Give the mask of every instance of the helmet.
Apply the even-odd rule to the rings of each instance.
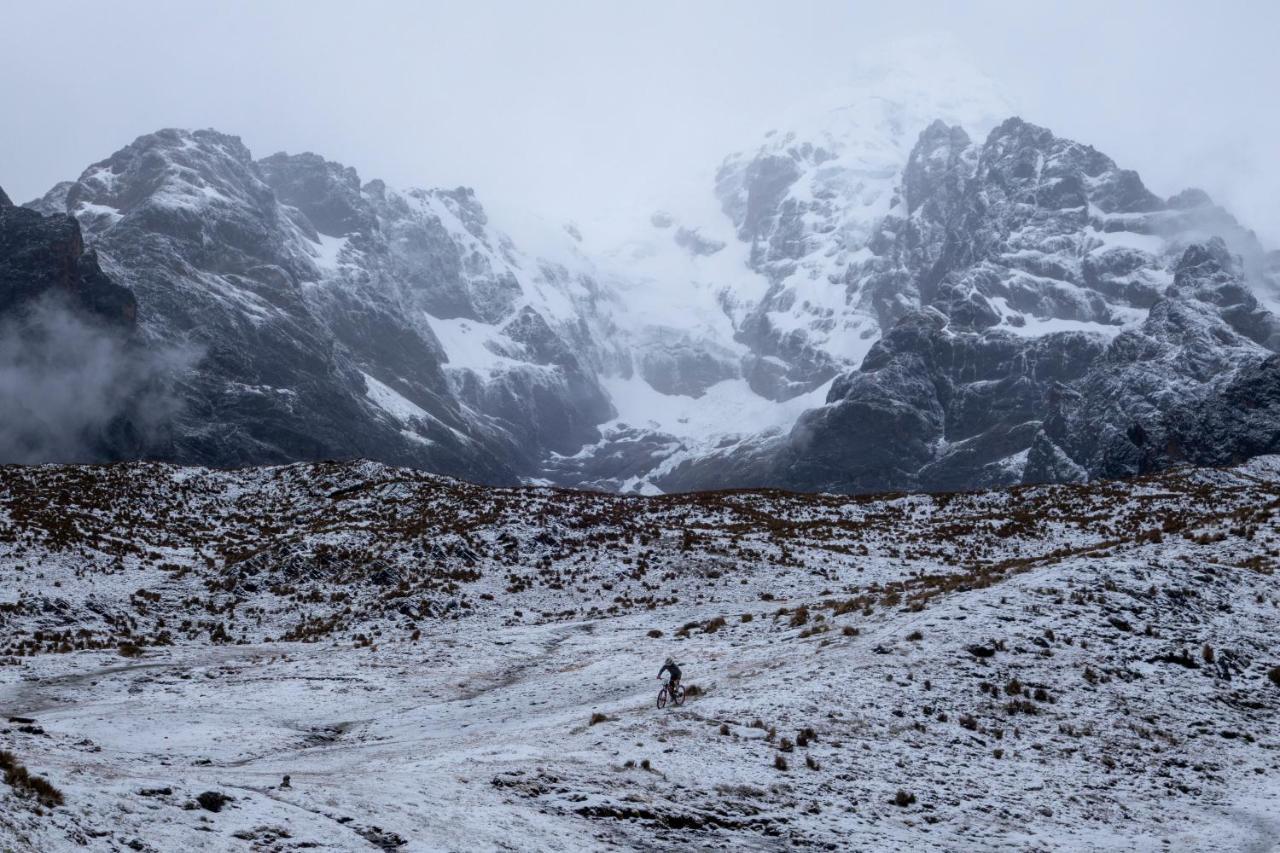
[[[667,657],[665,661],[666,666],[667,665],[673,665],[675,660],[671,657]]]

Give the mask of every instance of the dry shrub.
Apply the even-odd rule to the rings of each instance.
[[[196,799],[199,805],[206,810],[212,812],[219,812],[227,802],[233,801],[234,798],[217,791],[205,791],[198,795]]]
[[[3,770],[5,783],[11,786],[17,794],[33,796],[43,805],[50,807],[64,805],[64,795],[45,778],[33,775],[16,758],[11,752],[0,750],[0,770]]]

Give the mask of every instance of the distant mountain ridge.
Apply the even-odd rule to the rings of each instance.
[[[49,232],[87,248],[78,299],[131,313],[130,345],[197,354],[166,373],[176,404],[163,425],[122,442],[95,442],[94,459],[145,457],[225,467],[360,456],[488,483],[531,482],[641,492],[772,485],[804,490],[953,489],[1127,475],[1183,462],[1222,463],[1280,450],[1280,324],[1255,295],[1280,284],[1280,259],[1199,190],[1161,199],[1102,153],[1017,118],[1000,120],[1005,103],[972,74],[936,75],[891,71],[859,81],[840,106],[767,136],[759,150],[727,158],[710,188],[721,214],[652,213],[627,248],[599,246],[575,227],[551,227],[537,244],[522,245],[494,223],[471,190],[396,190],[312,153],[255,158],[238,138],[213,131],[162,130],[139,139],[23,208],[0,206],[0,264],[24,268],[0,281],[0,315],[30,281],[55,277],[59,262],[31,250]]]

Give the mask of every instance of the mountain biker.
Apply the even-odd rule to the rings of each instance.
[[[667,687],[670,696],[675,697],[676,693],[676,689],[681,679],[681,672],[680,668],[671,657],[667,657],[657,677],[660,681],[665,673],[670,673],[670,678]]]

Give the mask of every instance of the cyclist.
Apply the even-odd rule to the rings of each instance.
[[[665,673],[669,673],[670,679],[667,686],[669,695],[674,699],[676,695],[676,689],[681,679],[681,672],[680,668],[671,657],[668,657],[659,672],[657,677],[660,681]]]

